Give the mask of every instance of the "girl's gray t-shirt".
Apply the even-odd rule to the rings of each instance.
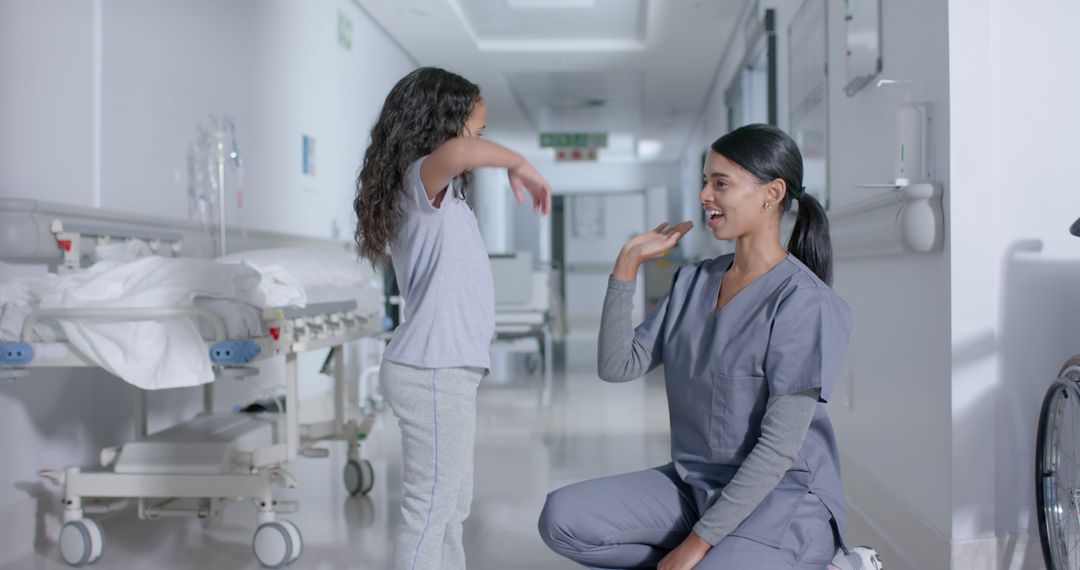
[[[476,367],[490,370],[490,346],[494,336],[494,286],[490,262],[475,216],[469,206],[449,188],[439,208],[430,203],[419,172],[426,155],[408,167],[404,182],[405,195],[399,203],[404,215],[398,234],[391,244],[391,257],[403,301],[403,321],[394,332],[384,357],[394,362],[424,368]]]

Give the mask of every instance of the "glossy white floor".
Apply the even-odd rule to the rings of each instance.
[[[595,333],[575,336],[557,354],[554,397],[550,408],[540,406],[541,377],[527,375],[519,357],[495,360],[495,373],[486,379],[480,390],[476,455],[475,497],[471,516],[464,528],[469,570],[528,570],[581,568],[552,554],[541,541],[536,530],[537,518],[548,491],[576,481],[660,465],[670,460],[666,399],[661,374],[655,373],[643,380],[622,384],[606,384],[595,376]],[[290,569],[385,569],[400,508],[400,435],[393,414],[386,409],[361,453],[375,465],[375,489],[366,497],[349,497],[342,482],[343,449],[334,448],[327,459],[302,459],[286,467],[300,482],[299,489],[279,491],[279,499],[300,501],[299,511],[283,516],[297,524],[303,534],[303,555]],[[187,519],[140,521],[130,510],[99,519],[106,533],[106,551],[94,569],[140,568],[219,569],[259,568],[252,555],[251,543],[255,509],[248,501],[229,504],[222,518],[208,523]],[[53,540],[38,536],[33,554],[4,568],[65,570]],[[866,522],[851,516],[847,537],[857,545],[867,533]],[[890,564],[894,570],[903,570],[902,564]]]
[[[603,383],[595,374],[595,336],[585,335],[569,342],[556,370],[553,404],[545,410],[540,404],[541,377],[526,375],[518,357],[496,362],[496,373],[486,379],[480,390],[476,458],[475,499],[471,518],[466,522],[465,541],[470,570],[574,568],[578,566],[553,555],[539,539],[535,525],[547,491],[587,478],[663,464],[669,457],[667,411],[660,377],[618,385]],[[361,453],[375,465],[376,485],[368,497],[349,497],[342,482],[343,449],[334,449],[328,459],[302,459],[286,467],[300,481],[300,488],[281,492],[278,498],[299,500],[300,509],[283,517],[295,522],[303,534],[303,557],[289,568],[389,568],[388,556],[400,506],[400,434],[391,411],[386,410]],[[141,521],[129,510],[99,519],[106,533],[105,554],[93,568],[178,568],[183,569],[258,568],[251,551],[255,509],[249,502],[230,503],[221,519],[207,523],[189,519]],[[53,541],[39,540],[34,554],[8,567],[54,569],[68,568],[60,559]]]

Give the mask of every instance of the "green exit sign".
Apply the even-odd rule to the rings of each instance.
[[[540,136],[540,144],[541,148],[581,148],[586,149],[607,148],[607,133],[542,133]]]
[[[352,42],[353,25],[351,20],[347,16],[340,12],[338,14],[338,25],[337,29],[338,35],[338,43],[347,50],[351,50]]]

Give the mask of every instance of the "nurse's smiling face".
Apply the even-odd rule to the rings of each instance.
[[[726,240],[757,232],[778,218],[776,184],[783,181],[760,182],[754,175],[717,152],[710,150],[703,173],[704,185],[699,197],[707,216],[707,226],[716,239]]]

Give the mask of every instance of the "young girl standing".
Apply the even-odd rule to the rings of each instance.
[[[480,167],[508,168],[509,182],[520,204],[529,192],[535,212],[549,213],[552,193],[547,181],[517,153],[480,138],[485,126],[487,110],[478,86],[449,71],[427,67],[412,71],[393,87],[373,128],[358,180],[354,207],[358,220],[355,236],[361,257],[381,265],[391,259],[404,302],[404,322],[397,328],[383,358],[379,380],[402,431],[404,500],[392,558],[395,570],[465,569],[461,524],[469,514],[472,495],[477,386],[490,367],[489,347],[494,335],[494,294],[490,262],[474,215],[464,200],[471,170]]]

